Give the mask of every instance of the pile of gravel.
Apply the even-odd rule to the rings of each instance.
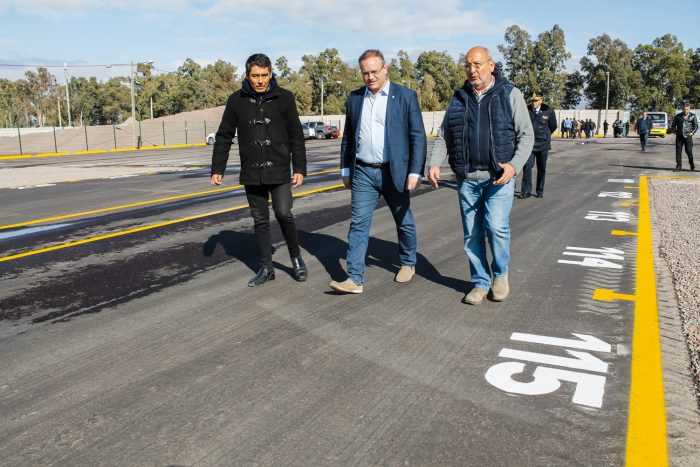
[[[669,179],[653,178],[650,184],[650,197],[656,220],[655,227],[659,235],[659,254],[667,263],[673,278],[673,283],[682,322],[682,327],[689,353],[696,397],[700,406],[700,191],[700,179]]]

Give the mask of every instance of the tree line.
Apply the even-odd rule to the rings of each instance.
[[[514,24],[505,30],[504,43],[497,46],[504,59],[496,66],[526,94],[536,91],[543,93],[547,103],[555,108],[571,109],[583,105],[588,108],[605,108],[607,95],[609,108],[629,109],[635,112],[643,110],[661,110],[671,113],[685,100],[697,107],[700,102],[700,49],[685,48],[673,35],[667,34],[632,49],[620,39],[613,39],[606,34],[590,39],[586,55],[579,62],[580,70],[567,72],[566,63],[572,56],[567,50],[564,31],[557,25],[533,38],[526,30]],[[134,82],[137,119],[150,118],[151,108],[155,117],[224,105],[229,95],[240,87],[245,71],[222,59],[204,67],[188,58],[174,73],[156,73],[153,64],[138,64]],[[347,94],[363,84],[356,60],[344,61],[335,48],[329,48],[315,55],[304,55],[298,71],[293,70],[284,56],[277,58],[274,67],[279,84],[294,92],[301,115],[320,114],[323,88],[323,109],[325,114],[343,114]],[[24,78],[14,81],[0,78],[0,126],[34,126],[59,125],[67,123],[65,88],[46,68],[26,71]],[[423,111],[444,110],[455,89],[463,84],[466,78],[463,54],[456,58],[443,51],[425,51],[414,61],[402,49],[389,64],[389,79],[417,90]],[[91,125],[123,123],[131,114],[130,76],[100,81],[95,78],[71,77],[68,82],[73,121]],[[63,110],[59,123],[59,104]]]

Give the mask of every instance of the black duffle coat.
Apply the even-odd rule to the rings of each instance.
[[[240,175],[240,183],[244,185],[275,185],[290,182],[290,162],[293,172],[306,176],[307,170],[304,136],[293,93],[277,86],[274,76],[267,92],[263,94],[254,93],[246,79],[243,83],[243,88],[233,93],[228,99],[215,140],[212,159],[211,174],[224,174],[228,160],[233,138],[237,132],[241,164]]]

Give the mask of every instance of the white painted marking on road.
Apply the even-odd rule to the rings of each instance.
[[[522,360],[551,365],[595,372],[600,373],[606,373],[608,368],[608,364],[587,352],[571,350],[566,350],[566,352],[575,358],[557,356],[533,352],[503,348],[499,354],[500,357],[518,360]]]
[[[609,260],[624,260],[624,251],[618,249],[607,247],[596,248],[574,247],[567,246],[567,250],[572,250],[563,252],[564,255],[585,257],[580,261],[563,260],[563,259],[558,260],[558,263],[567,264],[574,264],[587,267],[594,267],[614,269],[623,269],[622,265],[615,263]]]
[[[585,219],[590,220],[602,221],[621,222],[629,222],[631,218],[631,214],[624,212],[609,212],[593,211],[589,211],[585,217]]]
[[[633,193],[629,192],[602,192],[597,196],[600,197],[609,197],[623,199],[630,199],[633,197]]]
[[[549,345],[569,348],[573,348],[607,353],[611,352],[611,345],[591,335],[571,333],[579,339],[558,338],[547,336],[514,332],[511,336],[511,340]]]
[[[608,179],[608,182],[613,183],[634,183],[634,179]]]
[[[34,185],[15,187],[10,187],[10,189],[15,189],[22,190],[26,189],[37,188],[54,186],[57,184],[37,184],[39,185]]]
[[[58,229],[67,226],[71,225],[71,223],[64,223],[62,224],[55,224],[44,226],[35,227],[31,227],[3,233],[0,233],[0,240],[23,236],[39,232],[48,231]]]
[[[561,386],[562,381],[572,382],[576,385],[572,399],[572,403],[598,408],[602,407],[606,378],[601,375],[596,375],[554,368],[538,366],[532,374],[533,381],[525,383],[513,380],[512,376],[523,372],[527,364],[519,362],[505,362],[492,366],[486,373],[485,377],[490,384],[504,391],[517,394],[530,395],[542,395],[557,391]]]

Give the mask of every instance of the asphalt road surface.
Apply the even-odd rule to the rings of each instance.
[[[443,185],[435,191],[424,185],[411,200],[419,234],[417,274],[409,284],[392,281],[399,267],[394,223],[382,202],[374,214],[364,294],[343,296],[329,290],[330,279],[342,279],[349,217],[349,192],[339,187],[338,141],[309,141],[309,173],[293,207],[310,276],[305,283],[295,283],[279,229],[274,226],[276,280],[257,288],[246,287],[257,266],[252,226],[242,188],[237,184],[235,152],[222,188],[208,184],[210,148],[4,161],[2,167],[38,170],[76,166],[150,167],[144,174],[1,189],[0,262],[0,465],[569,465],[698,465],[698,415],[687,375],[679,327],[671,315],[657,319],[657,301],[673,298],[654,282],[654,263],[646,260],[651,233],[643,177],[672,175],[674,151],[669,141],[653,140],[648,152],[640,153],[636,139],[555,141],[549,161],[545,198],[514,199],[510,272],[511,296],[505,301],[471,306],[460,303],[470,284],[454,180],[445,166]]]

